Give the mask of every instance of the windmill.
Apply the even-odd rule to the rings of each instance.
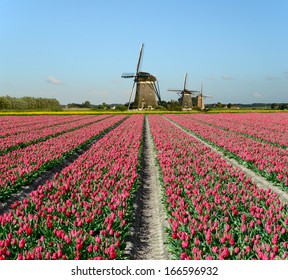
[[[196,97],[192,98],[192,104],[197,107],[201,109],[202,111],[205,108],[204,101],[205,98],[213,98],[212,96],[208,95],[203,95],[203,86],[201,83],[201,87],[200,94],[197,94]],[[196,101],[194,102],[193,103],[193,98]]]
[[[128,110],[130,109],[131,101],[135,86],[136,84],[136,90],[135,97],[132,108],[135,109],[152,109],[158,107],[157,98],[161,103],[161,98],[160,94],[159,85],[157,80],[155,76],[154,76],[149,73],[140,71],[143,54],[144,43],[141,47],[137,65],[136,73],[126,73],[122,74],[121,78],[134,78],[134,81],[131,92],[128,105]]]
[[[177,93],[178,94],[180,98],[178,99],[182,108],[182,110],[191,110],[193,106],[192,101],[192,96],[196,96],[194,95],[199,94],[201,93],[199,91],[189,90],[186,88],[187,84],[187,74],[186,72],[184,79],[184,85],[182,90],[174,89],[168,89],[168,91],[172,91]]]

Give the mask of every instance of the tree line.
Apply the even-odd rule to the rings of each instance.
[[[229,104],[222,104],[221,102],[217,102],[219,103],[207,104],[206,107],[211,108],[236,108],[234,107],[243,108],[248,108],[255,109],[259,108],[263,109],[267,109],[269,108],[279,110],[287,110],[288,108],[288,103],[260,103],[242,104],[241,103],[235,104],[227,103]]]
[[[42,110],[55,111],[62,110],[61,106],[58,100],[57,100],[53,98],[43,98],[27,97],[29,96],[19,98],[7,96],[0,96],[0,110]]]

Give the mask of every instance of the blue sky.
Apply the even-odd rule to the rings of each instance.
[[[107,103],[123,103],[128,102],[133,80],[120,78],[123,72],[135,72],[141,43],[145,44],[141,70],[149,72],[158,78],[162,100],[178,99],[175,93],[166,91],[170,88],[182,88],[185,72],[189,73],[188,88],[199,91],[202,82],[205,94],[212,95],[214,99],[207,99],[205,103],[215,103],[219,101],[223,103],[288,102],[288,0],[217,0],[138,1],[94,0],[0,0],[0,96],[7,95],[18,97],[25,96],[56,98],[63,104],[74,102],[81,103],[87,100],[94,104]]]

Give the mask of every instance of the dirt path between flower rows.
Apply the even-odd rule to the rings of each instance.
[[[143,147],[140,178],[141,184],[136,194],[136,198],[134,206],[134,215],[131,235],[128,239],[126,253],[128,258],[134,260],[163,260],[171,258],[165,246],[166,234],[165,229],[167,226],[167,222],[165,218],[165,214],[161,196],[161,187],[159,179],[159,171],[155,161],[156,156],[153,148],[154,146],[147,116],[145,117],[144,134],[145,132]]]
[[[164,118],[169,121],[174,125],[192,137],[193,137],[208,147],[212,150],[220,155],[229,163],[233,166],[239,169],[244,172],[247,176],[251,178],[253,182],[255,182],[258,188],[263,189],[270,189],[279,196],[279,198],[283,204],[288,204],[288,194],[261,176],[260,176],[251,170],[240,164],[234,159],[228,157],[223,154],[223,153],[204,141],[193,134],[185,130],[179,125],[171,120],[167,118]]]

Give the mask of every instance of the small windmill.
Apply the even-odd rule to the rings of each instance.
[[[168,89],[168,91],[172,91],[177,93],[178,94],[180,98],[178,99],[183,110],[191,110],[193,106],[192,99],[193,96],[196,96],[196,94],[200,94],[200,92],[198,91],[191,90],[187,89],[187,74],[186,72],[184,79],[184,85],[182,90],[174,89]]]
[[[193,104],[194,102],[192,101],[192,104],[197,107],[201,109],[202,111],[205,108],[204,101],[205,98],[213,98],[212,96],[208,95],[203,95],[203,86],[201,83],[201,87],[200,94],[197,94],[195,98],[191,98],[193,99],[191,100],[195,99],[195,104]]]
[[[152,109],[158,107],[157,98],[161,103],[161,98],[160,94],[159,85],[156,77],[147,72],[140,71],[143,54],[144,43],[141,47],[137,65],[136,73],[126,73],[122,74],[121,78],[134,78],[134,81],[131,92],[128,105],[128,110],[130,109],[131,101],[135,86],[136,84],[136,90],[135,97],[132,108],[135,109]]]

